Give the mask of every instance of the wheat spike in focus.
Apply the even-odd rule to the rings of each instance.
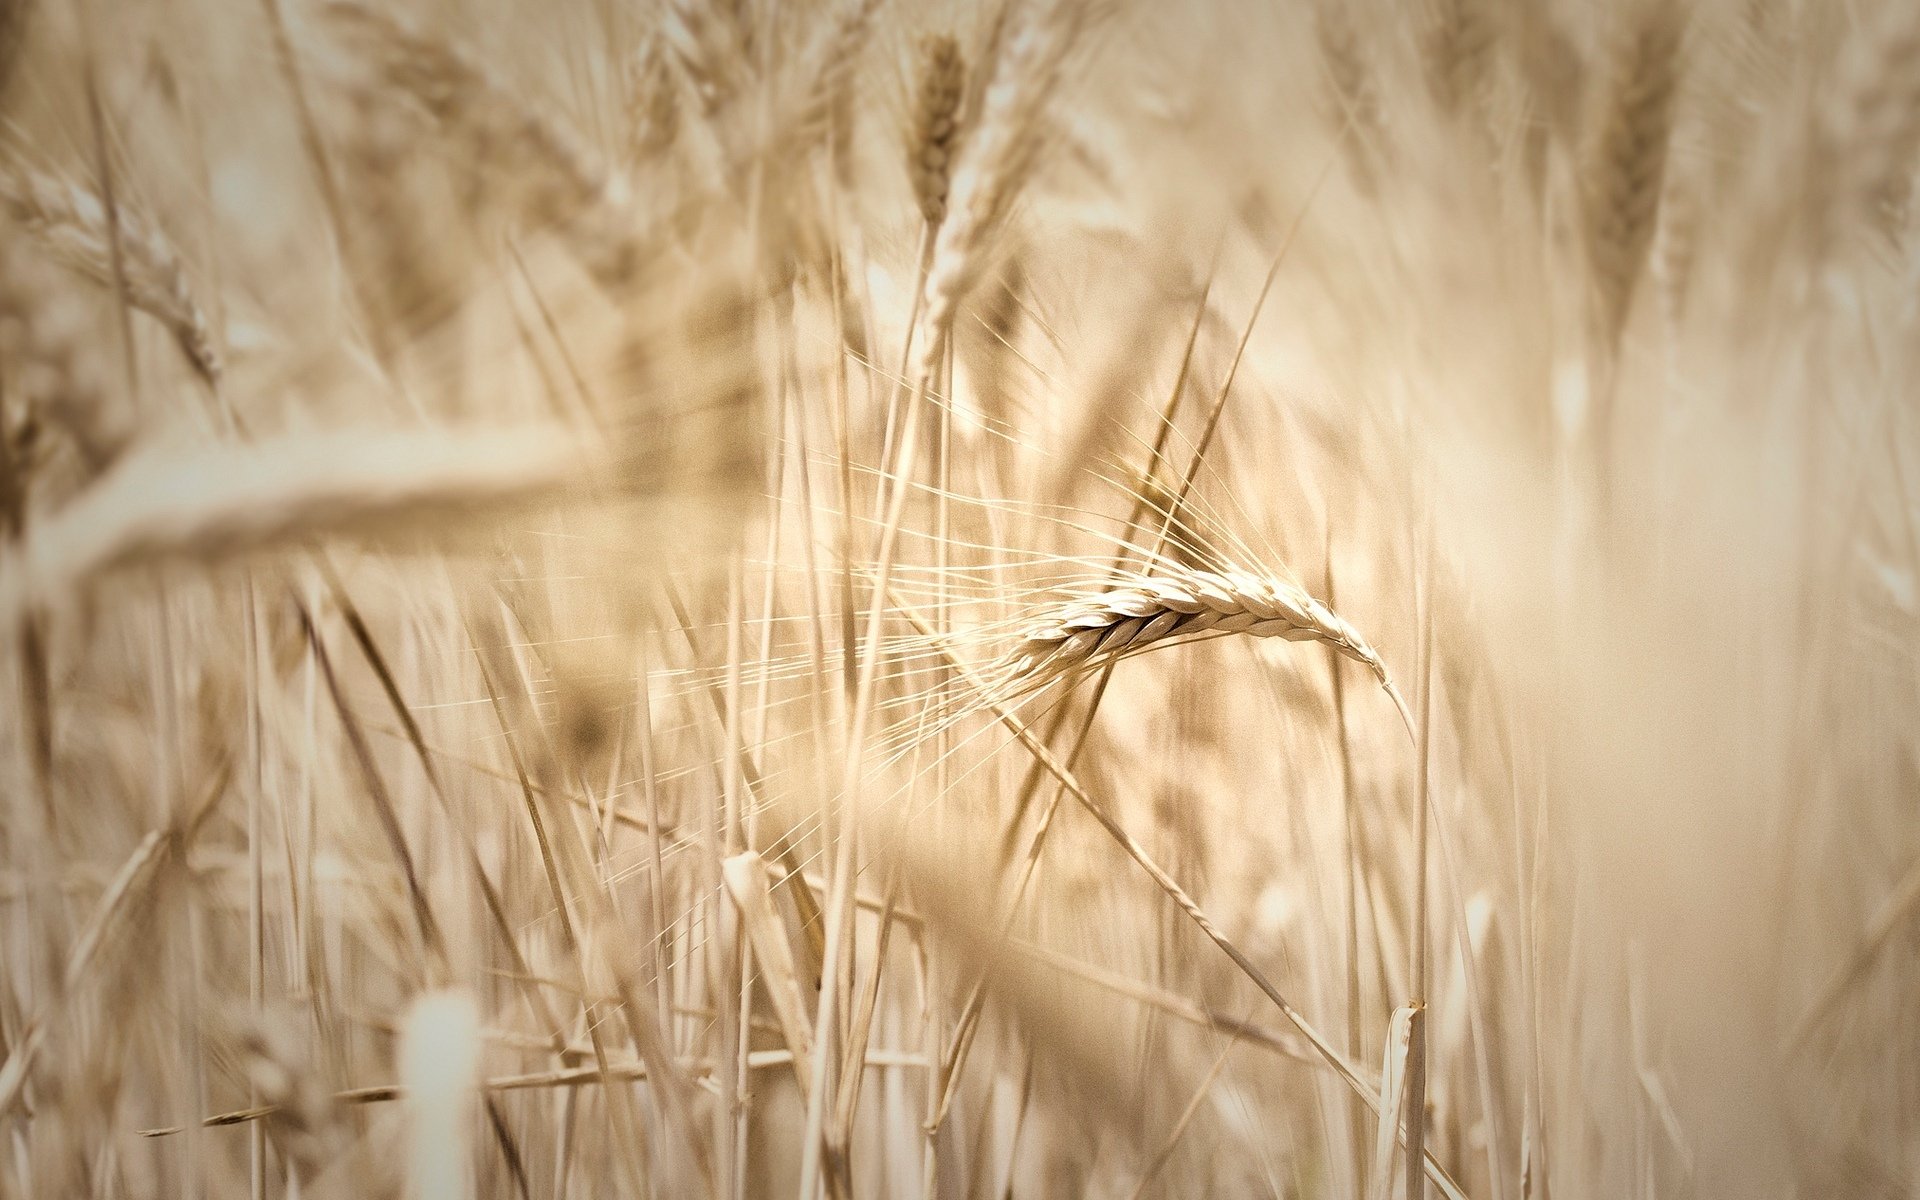
[[[1049,610],[1026,629],[1001,666],[1001,677],[1016,691],[1032,691],[1073,673],[1098,667],[1153,648],[1210,635],[1236,634],[1325,644],[1338,653],[1366,666],[1384,687],[1391,683],[1382,659],[1352,626],[1294,583],[1244,572],[1185,569],[1162,572],[1077,597]]]

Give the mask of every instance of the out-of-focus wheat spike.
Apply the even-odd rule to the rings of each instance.
[[[524,214],[537,224],[568,227],[584,264],[604,281],[625,282],[638,261],[641,241],[627,183],[564,120],[531,106],[517,90],[463,50],[364,0],[330,0],[325,13],[333,24],[388,85],[413,98],[448,132],[470,143],[476,158],[507,183]]]
[[[966,79],[965,64],[957,40],[949,35],[932,35],[922,45],[908,154],[908,171],[923,218],[931,225],[939,225],[945,213],[950,183],[950,168],[959,133],[958,117]]]
[[[799,65],[805,89],[792,124],[795,149],[805,149],[830,141],[838,157],[844,162],[852,127],[854,82],[862,51],[871,35],[881,0],[845,0],[832,20],[815,39]]]
[[[742,86],[742,72],[748,61],[744,47],[740,41],[738,24],[727,14],[715,11],[717,7],[706,0],[672,0],[662,19],[661,34],[699,102],[702,112],[711,118],[732,100]]]
[[[1849,46],[1839,83],[1818,135],[1822,141],[1808,170],[1808,181],[1828,199],[1816,214],[1823,224],[1815,233],[1824,247],[1843,222],[1856,222],[1885,230],[1904,204],[1920,149],[1920,13],[1906,5],[1890,5],[1878,26],[1861,32]]]
[[[1524,103],[1530,112],[1520,150],[1523,176],[1537,199],[1547,191],[1552,148],[1557,144],[1573,145],[1577,140],[1581,97],[1585,94],[1590,67],[1581,47],[1573,40],[1547,5],[1516,5],[1510,10]]]
[[[1340,0],[1323,0],[1314,7],[1314,31],[1336,133],[1354,182],[1364,192],[1371,192],[1377,183],[1384,143],[1384,125],[1379,91],[1348,12]]]
[[[1185,570],[1162,572],[1072,600],[1041,613],[1003,660],[999,678],[1015,691],[1027,691],[1146,650],[1204,635],[1233,633],[1322,643],[1369,668],[1384,686],[1390,680],[1383,661],[1353,627],[1296,585],[1283,580],[1236,571]]]
[[[1653,258],[1653,266],[1670,332],[1676,333],[1683,319],[1692,283],[1700,233],[1699,224],[1701,199],[1698,186],[1688,178],[1669,171],[1659,208],[1658,226]]]
[[[187,451],[157,450],[130,455],[79,497],[31,527],[18,549],[0,562],[0,612],[9,622],[26,610],[70,597],[99,577],[116,569],[184,559],[207,563],[328,534],[386,535],[449,530],[448,521],[487,521],[554,496],[580,482],[582,468],[593,463],[577,438],[556,426],[485,432],[295,434],[246,445],[211,445]]]
[[[326,15],[356,49],[363,53],[385,82],[409,94],[443,125],[475,136],[508,133],[510,150],[524,157],[521,166],[537,169],[564,193],[550,198],[584,207],[614,185],[614,178],[567,126],[529,107],[516,90],[463,50],[364,0],[329,0]]]
[[[942,352],[958,308],[981,274],[987,246],[1028,173],[1042,136],[1046,106],[1059,85],[1066,59],[1095,9],[1093,0],[1056,0],[1013,36],[984,93],[978,124],[970,127],[968,140],[952,177],[948,212],[936,237],[922,299],[921,319],[916,337],[919,374],[926,376]]]
[[[957,120],[963,128],[977,125],[987,89],[994,79],[993,66],[1001,61],[1011,35],[1018,23],[1015,16],[1024,6],[1024,0],[994,0],[967,48],[963,48],[962,57],[974,65],[965,82]]]
[[[440,1200],[472,1194],[472,1131],[479,1093],[482,1042],[479,1015],[474,1000],[463,992],[431,992],[413,1003],[402,1030],[401,1073],[410,1123],[409,1136],[410,1194],[418,1200]]]
[[[1623,325],[1652,242],[1672,130],[1674,104],[1680,75],[1683,17],[1665,7],[1643,7],[1630,23],[1618,52],[1604,104],[1602,122],[1589,151],[1584,175],[1588,262],[1593,275],[1596,326],[1603,345],[1612,346]]]
[[[647,37],[629,65],[626,86],[629,155],[632,163],[644,163],[671,147],[678,136],[681,113],[678,86],[668,55],[664,36],[657,31]]]
[[[80,292],[67,288],[53,265],[20,241],[0,247],[0,420],[5,430],[9,477],[0,483],[0,535],[13,536],[23,523],[30,496],[56,455],[55,432],[74,446],[81,476],[97,475],[122,449],[126,435],[113,418],[101,357],[95,353],[94,323]]]
[[[1450,116],[1460,115],[1482,100],[1491,77],[1499,30],[1492,15],[1485,10],[1482,0],[1437,0],[1434,18],[1422,43],[1428,83],[1437,105]]]
[[[104,286],[116,287],[112,238],[105,206],[92,191],[13,162],[0,171],[0,207],[63,265]],[[208,319],[187,280],[181,261],[170,242],[157,228],[122,203],[117,214],[126,304],[149,314],[166,327],[195,371],[210,384],[218,383],[224,368]]]

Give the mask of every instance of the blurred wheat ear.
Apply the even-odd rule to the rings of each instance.
[[[15,161],[0,170],[0,210],[65,266],[89,280],[124,295],[126,303],[152,316],[167,329],[192,367],[210,386],[219,384],[224,368],[208,316],[191,288],[177,252],[157,228],[128,209],[120,207],[112,224],[100,197],[76,183],[58,180]]]

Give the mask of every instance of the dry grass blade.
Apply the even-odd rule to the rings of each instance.
[[[776,910],[769,887],[767,866],[758,854],[749,852],[727,858],[723,864],[723,879],[745,929],[769,997],[791,1054],[802,1096],[807,1095],[811,1081],[801,1066],[811,1059],[812,1027],[807,1010],[805,991],[796,970],[792,950]]]
[[[1378,1122],[1368,1192],[1369,1200],[1388,1200],[1392,1193],[1393,1168],[1396,1146],[1401,1138],[1407,1092],[1409,1044],[1416,1010],[1404,1006],[1394,1011],[1389,1027],[1383,1055],[1380,1092],[1376,1108]]]

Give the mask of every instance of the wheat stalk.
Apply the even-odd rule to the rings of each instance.
[[[91,190],[13,162],[0,172],[0,207],[59,262],[96,283],[121,290],[127,304],[159,320],[171,334],[189,363],[210,384],[218,384],[224,366],[204,310],[195,298],[177,253],[158,229],[121,204],[117,217],[123,276],[116,282],[112,231],[104,204]]]

